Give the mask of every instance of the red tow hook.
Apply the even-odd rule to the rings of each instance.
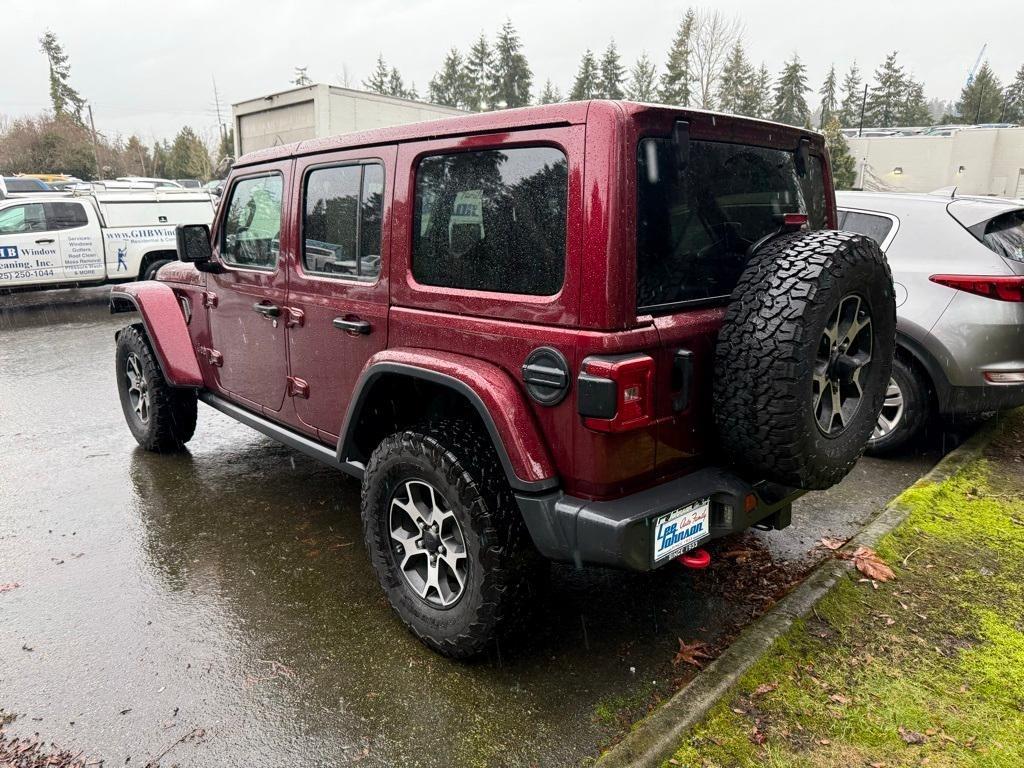
[[[709,552],[703,548],[696,548],[678,557],[677,560],[685,567],[698,570],[707,568],[710,565],[711,559]]]

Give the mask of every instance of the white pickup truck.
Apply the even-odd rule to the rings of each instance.
[[[211,224],[214,216],[215,200],[209,193],[190,190],[166,190],[142,189],[83,193],[26,195],[0,200],[0,292],[14,288],[46,287],[61,284],[91,284],[150,278],[164,264],[176,258],[176,224]]]

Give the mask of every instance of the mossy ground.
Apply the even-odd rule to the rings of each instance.
[[[1024,766],[1024,413],[1006,418],[984,458],[973,461],[943,483],[917,485],[900,498],[910,513],[904,523],[879,543],[878,552],[896,571],[897,580],[875,586],[853,573],[841,581],[805,620],[795,625],[690,734],[669,764],[689,766]]]

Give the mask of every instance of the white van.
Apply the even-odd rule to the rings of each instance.
[[[133,190],[27,196],[0,200],[0,290],[72,283],[98,283],[151,278],[162,265],[176,258],[176,224],[211,224],[216,200],[208,193],[182,189],[170,190],[139,189]]]

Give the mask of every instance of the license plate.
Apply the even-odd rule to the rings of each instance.
[[[703,499],[677,509],[657,518],[654,533],[654,561],[658,561],[685,553],[695,547],[710,535],[709,522],[710,499]]]

